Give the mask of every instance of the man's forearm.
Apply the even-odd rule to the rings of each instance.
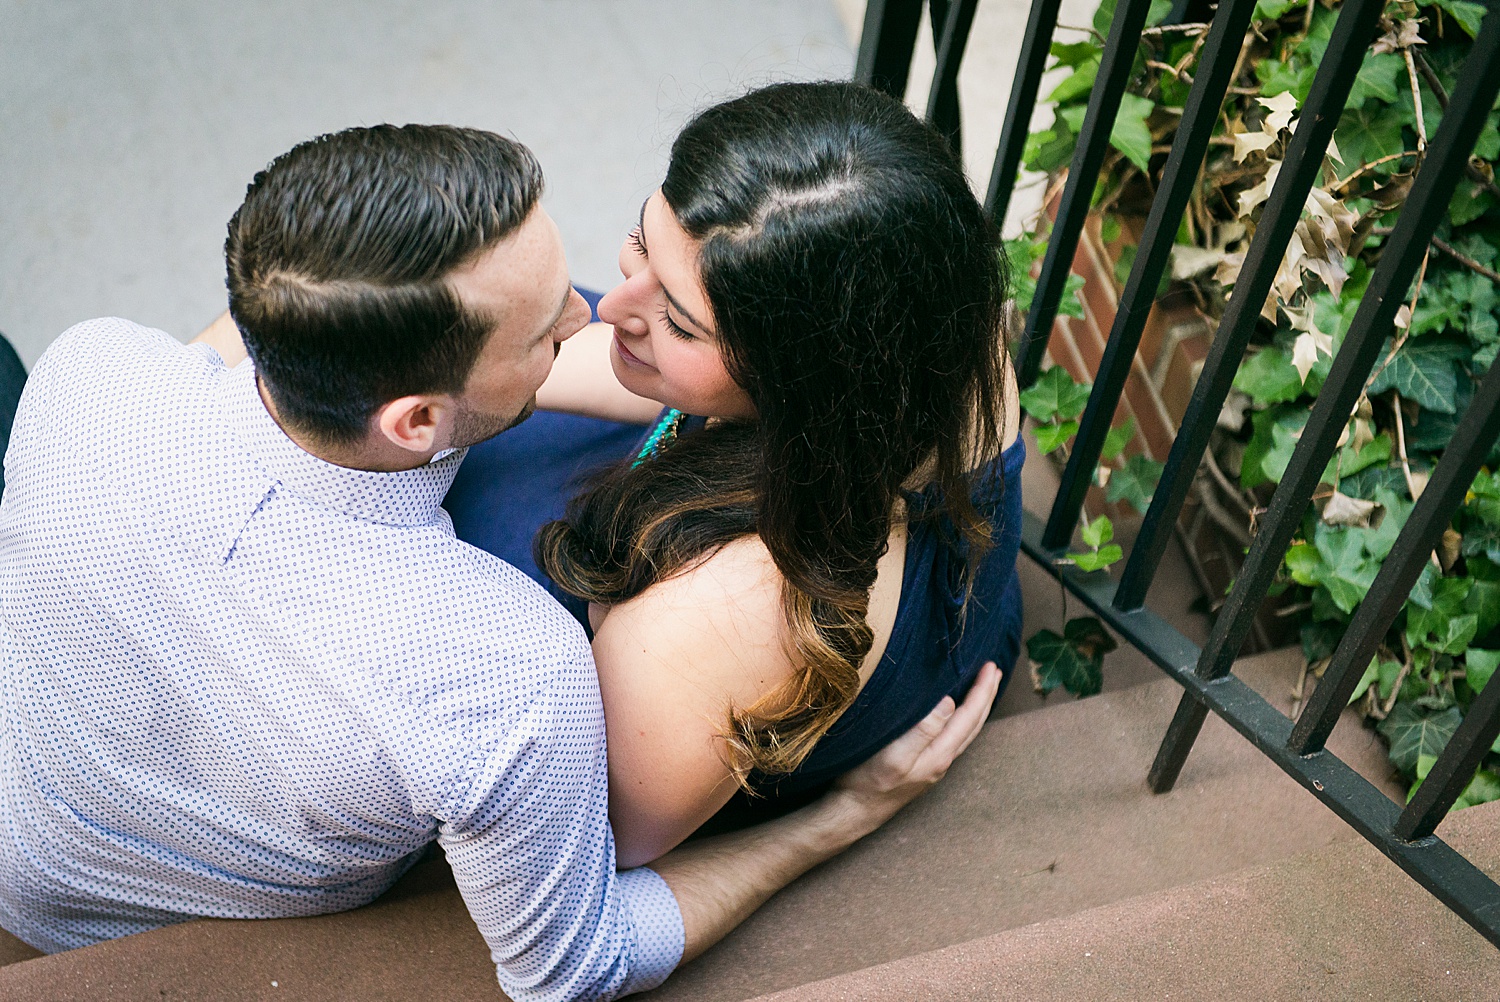
[[[788,816],[750,829],[680,846],[649,865],[662,877],[675,896],[685,929],[682,963],[695,958],[728,933],[783,886],[875,830],[920,793],[942,778],[953,761],[978,736],[998,691],[1000,673],[991,662],[982,668],[961,707],[946,696],[923,720],[868,761],[840,778],[819,801]]]
[[[879,826],[880,821],[837,790],[809,806],[778,819],[745,830],[683,844],[649,865],[664,879],[677,899],[684,924],[685,943],[682,964],[698,956],[743,921],[772,895],[811,868],[843,851]]]

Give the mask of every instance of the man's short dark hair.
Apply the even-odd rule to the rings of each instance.
[[[461,392],[494,320],[467,311],[444,277],[517,228],[538,202],[543,186],[540,166],[525,146],[494,133],[450,126],[381,125],[324,135],[296,146],[255,176],[229,225],[225,249],[230,310],[260,377],[284,421],[328,444],[347,444],[365,436],[373,413],[384,403],[408,394]]]

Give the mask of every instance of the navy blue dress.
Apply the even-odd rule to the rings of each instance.
[[[985,661],[994,660],[1010,679],[1020,651],[1021,599],[1016,573],[1021,513],[1020,471],[1026,454],[1020,439],[1000,457],[1004,490],[1000,497],[975,496],[975,501],[991,520],[997,542],[980,563],[966,608],[964,604],[964,551],[946,517],[918,517],[941,507],[941,496],[935,487],[906,495],[911,516],[899,609],[884,654],[856,700],[795,772],[784,776],[753,775],[754,798],[739,794],[698,834],[729,830],[778,815],[816,799],[836,777],[864,761],[916,724],[946,693],[961,701]],[[472,449],[444,503],[461,538],[512,563],[550,589],[587,626],[586,603],[564,594],[538,569],[531,555],[531,540],[542,524],[561,516],[568,500],[591,471],[635,456],[644,428],[540,411],[524,424]]]

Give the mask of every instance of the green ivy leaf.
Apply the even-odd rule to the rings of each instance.
[[[1077,134],[1059,117],[1052,128],[1028,135],[1023,151],[1023,165],[1027,170],[1045,173],[1057,171],[1070,163],[1076,144]]]
[[[1439,756],[1463,718],[1461,712],[1456,706],[1437,713],[1425,712],[1409,704],[1398,702],[1377,728],[1390,742],[1390,759],[1405,775],[1415,775],[1419,755]]]
[[[1066,443],[1077,431],[1079,426],[1077,421],[1069,421],[1055,425],[1051,424],[1039,425],[1035,430],[1035,435],[1040,451],[1044,454],[1051,453]]]
[[[1350,92],[1346,107],[1359,108],[1371,97],[1389,103],[1394,102],[1398,99],[1397,75],[1405,72],[1404,57],[1395,53],[1380,53],[1366,56]]]
[[[1481,691],[1500,666],[1500,651],[1470,647],[1465,653],[1465,672],[1467,684],[1476,693]]]
[[[1494,772],[1480,768],[1454,804],[1453,809],[1455,810],[1490,802],[1500,799],[1500,776]]]
[[[1258,403],[1265,404],[1292,401],[1302,394],[1304,384],[1288,353],[1279,347],[1269,346],[1249,355],[1241,362],[1233,381],[1234,387],[1245,393]]]
[[[1356,452],[1352,445],[1340,448],[1338,466],[1340,477],[1353,475],[1368,467],[1389,462],[1392,454],[1392,443],[1388,433],[1382,432]]]
[[[1255,21],[1266,20],[1277,20],[1292,10],[1305,5],[1309,0],[1258,0],[1253,17]]]
[[[1242,487],[1248,490],[1268,482],[1269,478],[1264,471],[1264,462],[1273,444],[1273,430],[1280,415],[1295,409],[1284,405],[1253,412],[1251,416],[1252,436],[1242,456],[1240,478]]]
[[[1266,478],[1275,483],[1279,483],[1289,464],[1309,415],[1308,409],[1291,408],[1277,418],[1270,430],[1270,447],[1261,463]]]
[[[1152,139],[1147,120],[1156,106],[1150,99],[1127,93],[1122,96],[1120,109],[1111,129],[1110,143],[1142,172],[1148,171],[1151,152]]]
[[[1091,617],[1078,617],[1066,623],[1062,637],[1050,630],[1042,630],[1027,641],[1027,653],[1033,664],[1032,673],[1036,690],[1044,695],[1060,687],[1079,697],[1097,694],[1102,687],[1103,656],[1117,646],[1098,620]]]
[[[1106,488],[1106,499],[1112,502],[1125,501],[1143,515],[1148,510],[1165,464],[1140,455],[1130,456],[1123,467],[1112,474]]]
[[[1273,59],[1263,59],[1254,67],[1257,78],[1261,81],[1260,94],[1269,97],[1285,92],[1291,92],[1300,105],[1309,94],[1315,68],[1310,65],[1294,65]],[[1342,140],[1339,145],[1342,151]]]
[[[1500,563],[1500,527],[1483,523],[1471,525],[1464,531],[1461,552],[1465,556],[1483,555],[1492,562]]]
[[[1389,553],[1401,529],[1406,523],[1416,504],[1404,495],[1382,486],[1373,490],[1371,498],[1383,507],[1385,513],[1378,527],[1370,529],[1349,529],[1361,538],[1367,556],[1376,561],[1382,561]],[[1400,482],[1404,492],[1404,480]]]
[[[1485,15],[1486,9],[1484,5],[1466,0],[1437,0],[1435,5],[1449,14],[1457,21],[1462,29],[1472,38],[1476,37],[1481,23]]]
[[[1455,363],[1463,354],[1463,349],[1449,339],[1432,337],[1420,338],[1415,337],[1408,340],[1369,385],[1367,392],[1372,395],[1393,388],[1403,397],[1438,413],[1453,414],[1458,385]]]
[[[1100,516],[1091,522],[1084,525],[1081,529],[1080,534],[1084,544],[1096,550],[1113,539],[1113,530],[1112,521],[1106,516]]]
[[[1284,565],[1295,582],[1308,587],[1314,587],[1322,583],[1326,572],[1326,567],[1315,546],[1304,542],[1290,546],[1284,558]]]
[[[1066,67],[1077,67],[1092,59],[1098,59],[1103,47],[1092,38],[1078,42],[1053,42],[1050,46],[1049,52],[1057,61],[1057,66]]]
[[[1093,89],[1100,64],[1100,58],[1096,57],[1081,64],[1048,95],[1047,101],[1056,104],[1071,103],[1081,98],[1085,100]]]
[[[1475,579],[1465,600],[1464,611],[1474,615],[1477,621],[1476,637],[1484,637],[1500,626],[1500,581],[1482,580]]]
[[[1111,462],[1117,459],[1135,435],[1135,425],[1133,417],[1127,416],[1125,422],[1116,427],[1112,427],[1106,436],[1100,456],[1106,461]]]
[[[1095,551],[1088,551],[1080,553],[1069,553],[1069,557],[1075,565],[1085,572],[1093,572],[1105,569],[1123,558],[1123,550],[1118,544],[1109,544]]]
[[[1451,618],[1445,623],[1441,632],[1435,634],[1436,642],[1429,644],[1435,651],[1452,655],[1462,654],[1477,633],[1477,619],[1472,613]]]
[[[1315,535],[1315,546],[1327,569],[1320,583],[1327,589],[1338,608],[1345,613],[1351,613],[1364,597],[1378,572],[1378,565],[1366,558],[1362,539],[1349,529],[1332,529],[1319,522]]]
[[[1455,226],[1464,225],[1477,219],[1496,203],[1487,188],[1479,186],[1471,178],[1461,178],[1448,206],[1448,217]]]
[[[1362,107],[1347,109],[1341,117],[1335,135],[1335,140],[1343,156],[1345,166],[1340,173],[1346,175],[1364,163],[1369,163],[1385,156],[1401,153],[1404,149],[1402,130],[1406,118],[1396,105],[1368,104]]]
[[[1032,385],[1019,394],[1019,402],[1029,416],[1039,422],[1049,422],[1055,417],[1066,419],[1075,418],[1082,413],[1092,388],[1091,384],[1076,382],[1063,366],[1054,365],[1042,373]]]
[[[1059,314],[1077,319],[1082,319],[1084,314],[1083,307],[1082,290],[1084,285],[1084,279],[1076,273],[1070,273],[1066,278],[1064,291],[1058,307]]]

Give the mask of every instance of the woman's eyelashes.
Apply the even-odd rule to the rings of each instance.
[[[664,306],[661,312],[661,318],[669,333],[680,339],[690,341],[695,339],[695,336],[678,325],[672,320],[667,309]]]
[[[627,240],[635,252],[642,257],[647,257],[646,248],[642,239],[640,226],[636,226],[628,233]]]

